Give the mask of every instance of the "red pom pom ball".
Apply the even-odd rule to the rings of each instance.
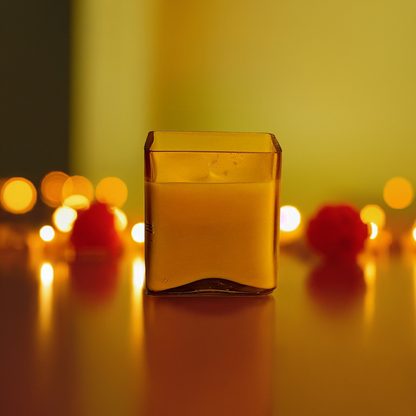
[[[95,201],[86,211],[78,211],[77,219],[75,220],[70,240],[77,254],[91,253],[98,254],[110,255],[114,256],[119,254],[121,250],[121,239],[115,227],[115,218],[114,213],[110,210],[106,204]]]
[[[358,254],[363,250],[365,241],[368,236],[368,229],[367,225],[363,223],[357,210],[349,205],[329,205],[321,208],[317,213],[315,217],[310,220],[306,233],[307,242],[311,248],[325,257],[328,261],[355,261]]]

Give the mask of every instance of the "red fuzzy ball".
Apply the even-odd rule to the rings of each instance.
[[[86,210],[82,211],[78,211],[77,219],[75,220],[70,240],[76,252],[79,253],[109,254],[114,256],[120,253],[121,249],[121,239],[115,227],[115,215],[110,210],[107,205],[96,201]]]
[[[363,223],[357,210],[349,205],[335,205],[333,206],[325,206],[320,209],[314,218],[310,220],[306,233],[308,243],[312,249],[321,254],[328,260],[345,261],[355,261],[358,254],[363,250],[365,241],[368,236],[368,229],[367,225]]]

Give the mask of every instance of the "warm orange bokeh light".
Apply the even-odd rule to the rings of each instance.
[[[391,208],[400,209],[405,208],[410,205],[413,200],[414,194],[413,186],[409,181],[404,178],[396,177],[389,180],[386,184],[384,188],[383,195],[385,201]]]
[[[72,208],[76,210],[86,209],[90,207],[90,202],[85,196],[76,194],[78,195],[72,195],[66,198],[63,202],[64,205],[68,207]]]
[[[39,234],[42,240],[48,242],[53,240],[55,236],[55,232],[52,226],[44,226],[39,230]]]
[[[143,243],[145,240],[145,224],[143,223],[137,223],[132,227],[131,234],[133,240],[138,243]]]
[[[90,181],[86,178],[82,176],[73,176],[68,178],[63,185],[62,192],[61,200],[64,204],[70,196],[79,195],[86,198],[90,203],[94,197],[94,190],[93,186]]]
[[[374,239],[377,237],[378,233],[378,227],[375,223],[371,222],[369,224],[369,239],[373,240]]]
[[[118,231],[124,231],[126,228],[128,224],[128,222],[127,215],[121,210],[117,208],[114,209],[115,221],[115,226]]]
[[[62,232],[68,232],[72,230],[73,224],[77,217],[77,212],[73,209],[69,207],[65,206],[64,207],[60,207],[56,209],[53,215],[53,221],[57,229]]]
[[[361,210],[360,215],[362,221],[367,224],[372,223],[376,225],[381,230],[384,226],[386,217],[384,211],[377,205],[367,205]]]
[[[286,205],[288,206],[282,206],[280,210],[280,228],[282,231],[289,232],[296,230],[299,226],[301,221],[301,215],[299,211],[295,207]]]
[[[6,181],[1,189],[0,200],[1,204],[5,210],[15,214],[22,214],[31,210],[35,204],[37,199],[37,193],[33,184],[25,178],[18,177],[16,178],[12,178]]]
[[[112,207],[116,207],[119,208],[123,206],[127,198],[128,194],[127,186],[125,184],[121,179],[114,177],[107,177],[100,182],[97,186],[96,191],[96,199],[101,202],[107,204]]]
[[[54,207],[59,207],[62,201],[62,192],[63,186],[67,179],[68,179],[68,175],[62,172],[58,171],[53,171],[44,176],[41,182],[40,188],[42,200],[49,206]]]

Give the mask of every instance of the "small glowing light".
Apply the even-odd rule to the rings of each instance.
[[[383,196],[386,203],[392,208],[397,209],[401,209],[405,208],[410,205],[413,200],[414,194],[413,186],[409,181],[404,178],[400,177],[396,177],[389,180],[386,184],[383,191]]]
[[[90,202],[85,196],[81,195],[72,195],[68,197],[63,201],[64,205],[76,210],[86,209],[90,206]]]
[[[94,197],[94,190],[93,186],[90,181],[86,178],[82,176],[72,176],[67,179],[64,184],[62,188],[62,193],[61,200],[62,202],[66,201],[68,197],[75,195],[79,195],[85,197],[90,203]]]
[[[413,227],[412,235],[414,240],[416,241],[416,226],[414,229]]]
[[[107,177],[100,182],[97,186],[95,194],[98,201],[107,204],[111,207],[121,208],[124,204],[127,198],[128,194],[127,186],[125,184],[121,179],[114,177]]]
[[[131,234],[133,240],[138,243],[143,243],[145,240],[145,227],[144,223],[137,223],[132,227]]]
[[[41,181],[40,190],[42,200],[49,206],[53,207],[57,207],[61,205],[62,192],[63,186],[69,176],[63,172],[57,171],[53,171],[44,176]]]
[[[127,215],[120,209],[116,208],[114,209],[115,219],[115,226],[118,231],[124,231],[126,228],[128,224],[128,222]]]
[[[385,219],[386,217],[384,211],[377,205],[367,205],[362,209],[360,213],[360,217],[363,222],[367,224],[372,223],[376,225],[379,229],[383,228],[385,224]]]
[[[63,206],[65,207],[60,207],[56,209],[53,215],[53,221],[57,229],[62,232],[68,232],[72,230],[73,224],[77,216],[77,212],[73,209],[69,207]]]
[[[280,229],[283,231],[288,232],[296,230],[300,224],[301,220],[301,215],[299,211],[295,207],[291,206],[283,206],[280,210]]]
[[[55,236],[55,232],[52,226],[45,226],[40,229],[39,233],[42,240],[48,242],[53,240]]]
[[[44,263],[41,268],[41,273],[40,271],[41,278],[41,282],[43,286],[49,286],[52,284],[54,276],[54,271],[52,265],[48,263]]]
[[[29,180],[19,177],[9,179],[5,182],[1,190],[0,199],[1,204],[6,211],[16,214],[22,214],[31,210],[35,204],[37,199],[37,193],[35,187]]]
[[[377,237],[378,233],[378,227],[375,223],[371,222],[369,223],[370,229],[370,234],[369,238],[371,239],[375,239]]]

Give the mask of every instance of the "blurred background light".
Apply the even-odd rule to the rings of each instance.
[[[126,228],[128,224],[128,220],[127,216],[121,209],[117,208],[114,209],[115,221],[115,226],[118,231],[124,231]]]
[[[17,177],[9,179],[5,182],[1,190],[0,197],[0,201],[3,208],[7,211],[16,214],[22,214],[30,211],[36,203],[37,197],[37,192],[32,182],[24,178]]]
[[[138,243],[143,243],[145,240],[145,224],[141,222],[136,224],[132,227],[131,234],[133,240]]]
[[[73,209],[69,207],[65,206],[64,207],[60,207],[56,209],[53,215],[53,221],[57,229],[62,232],[68,232],[72,230],[73,224],[77,216],[77,212]]]
[[[72,195],[64,199],[63,205],[64,204],[66,206],[76,210],[86,209],[90,206],[90,202],[85,196],[81,195]]]
[[[69,176],[62,172],[58,171],[54,171],[47,174],[42,178],[40,186],[40,192],[42,200],[49,206],[53,207],[57,207],[61,205],[62,201],[62,192],[63,186]]]
[[[280,212],[280,228],[282,231],[289,232],[296,230],[299,226],[301,222],[301,215],[297,208],[287,205],[281,207]]]
[[[380,229],[384,228],[386,218],[385,213],[382,208],[377,205],[366,205],[360,212],[360,217],[363,222],[367,224],[372,223],[376,225]]]
[[[39,234],[42,240],[48,242],[53,240],[55,236],[55,232],[52,226],[44,226],[40,229]]]
[[[85,199],[90,203],[94,197],[94,189],[92,183],[86,178],[82,176],[76,175],[68,178],[65,182],[62,188],[62,202],[66,205],[70,206],[76,201],[76,206],[82,199],[85,203]],[[75,196],[80,196],[86,198],[84,199],[75,198],[70,199],[68,198]]]
[[[405,208],[411,204],[413,200],[414,194],[413,186],[407,179],[400,177],[396,177],[391,179],[385,184],[383,192],[383,196],[386,204],[392,208],[397,209],[401,209]]]
[[[376,238],[378,234],[378,227],[375,223],[371,222],[369,224],[370,231],[369,229],[369,238],[372,240]]]
[[[107,177],[99,182],[96,188],[95,194],[98,201],[107,204],[111,207],[121,208],[127,200],[128,192],[126,184],[120,179],[116,177]]]

